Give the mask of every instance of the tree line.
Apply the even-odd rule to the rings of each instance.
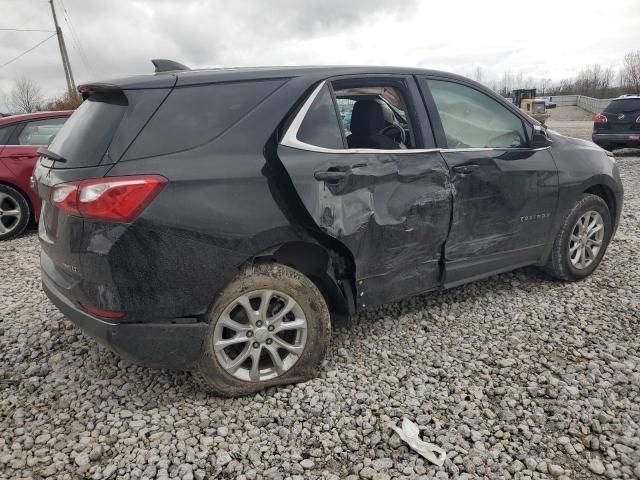
[[[595,64],[584,67],[573,77],[554,82],[551,78],[538,78],[531,76],[526,76],[521,72],[516,73],[506,72],[496,79],[486,79],[481,68],[477,66],[472,75],[475,80],[486,85],[503,96],[509,97],[512,90],[522,88],[536,88],[539,96],[560,95],[583,95],[598,98],[612,98],[624,94],[640,94],[640,50],[626,53],[621,67],[617,70],[611,67],[605,67],[599,64]]]

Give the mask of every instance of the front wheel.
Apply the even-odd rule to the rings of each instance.
[[[591,194],[584,194],[567,215],[555,239],[550,258],[545,268],[548,273],[559,279],[567,281],[575,281],[583,279],[592,273],[602,260],[612,234],[612,225],[611,214],[607,205],[602,198]]]
[[[270,263],[249,267],[225,288],[216,302],[209,317],[209,329],[197,369],[191,373],[196,382],[206,390],[225,396],[234,396],[252,393],[273,385],[297,383],[315,377],[328,346],[331,330],[329,311],[321,293],[312,281],[295,269],[280,264]]]

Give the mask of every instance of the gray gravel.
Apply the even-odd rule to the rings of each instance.
[[[535,269],[524,269],[444,292],[420,296],[357,316],[351,326],[336,330],[320,379],[239,399],[220,399],[198,392],[186,374],[149,370],[127,363],[83,335],[50,304],[39,288],[37,236],[33,233],[0,245],[0,478],[173,478],[194,479],[217,478],[365,478],[369,479],[416,478],[640,478],[640,279],[640,152],[624,151],[619,159],[627,194],[622,224],[599,270],[585,282],[568,284],[552,281]],[[448,450],[448,460],[437,468],[409,450],[388,427],[405,416],[422,426],[424,439]]]

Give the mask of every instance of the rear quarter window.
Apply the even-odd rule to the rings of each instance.
[[[252,81],[177,87],[173,90],[128,150],[123,160],[129,160],[174,153],[197,147],[213,140],[236,123],[286,81],[279,79],[266,81]]]

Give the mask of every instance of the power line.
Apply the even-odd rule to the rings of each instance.
[[[26,29],[6,28],[0,28],[0,31],[4,31],[25,32],[41,32],[54,33],[56,32],[52,30],[38,29]]]
[[[60,51],[64,71],[68,89],[68,94],[70,98],[75,94],[76,88],[66,46],[61,28],[58,23],[54,2],[53,0],[48,0],[50,4],[51,9]]]
[[[78,35],[72,21],[69,13],[65,5],[63,0],[58,0],[62,7],[64,17],[69,27],[74,45],[80,56],[82,61],[86,68],[90,71],[92,75],[96,76],[95,72],[88,59],[85,53],[81,43]]]
[[[53,34],[49,36],[37,44],[5,63],[0,65],[0,68],[2,68],[17,60],[23,56],[27,54],[36,48],[44,43],[48,40],[56,35],[56,33],[53,33]]]

